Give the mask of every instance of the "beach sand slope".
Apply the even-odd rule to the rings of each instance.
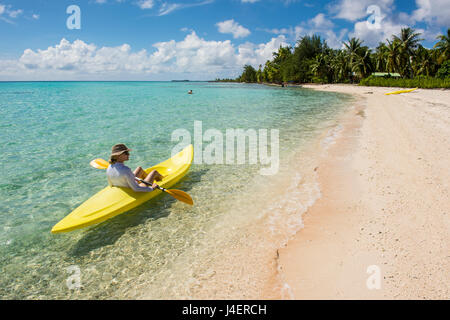
[[[304,216],[304,226],[279,252],[277,277],[282,280],[284,289],[289,291],[289,295],[284,294],[279,298],[308,299],[449,299],[450,250],[450,199],[449,195],[450,177],[450,90],[419,90],[407,94],[384,96],[386,92],[399,90],[395,88],[363,87],[349,85],[311,85],[307,88],[353,94],[358,100],[342,120],[343,129],[337,140],[329,149],[317,169],[322,196]]]

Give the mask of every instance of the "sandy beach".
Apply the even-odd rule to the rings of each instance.
[[[362,87],[350,85],[310,85],[302,87],[353,94],[357,99],[354,105],[341,121],[342,130],[336,141],[321,160],[317,170],[322,196],[303,216],[304,226],[278,253],[278,277],[288,295],[279,298],[306,299],[449,299],[450,245],[450,203],[449,198],[450,172],[448,168],[450,156],[450,91],[419,89],[411,93],[387,96],[383,94],[399,88]]]

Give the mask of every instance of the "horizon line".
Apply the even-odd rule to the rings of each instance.
[[[204,82],[217,81],[215,80],[0,80],[0,83],[21,82]]]

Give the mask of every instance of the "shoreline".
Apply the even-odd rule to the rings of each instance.
[[[415,92],[393,96],[384,96],[391,88],[379,87],[363,87],[351,85],[303,85],[304,88],[352,94],[358,98],[355,104],[341,120],[343,130],[320,163],[317,172],[322,195],[303,216],[304,227],[291,238],[285,246],[277,251],[277,274],[269,282],[273,284],[278,281],[289,294],[279,293],[279,299],[449,299],[449,284],[448,280],[449,260],[448,183],[450,177],[444,159],[449,159],[450,119],[449,91],[437,89],[420,89]],[[374,277],[378,277],[380,288],[368,289],[367,282],[377,285]]]

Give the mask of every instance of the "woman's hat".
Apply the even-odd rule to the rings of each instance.
[[[117,144],[112,147],[111,156],[116,156],[120,155],[125,152],[128,151],[132,151],[132,150],[127,148],[125,144]]]

